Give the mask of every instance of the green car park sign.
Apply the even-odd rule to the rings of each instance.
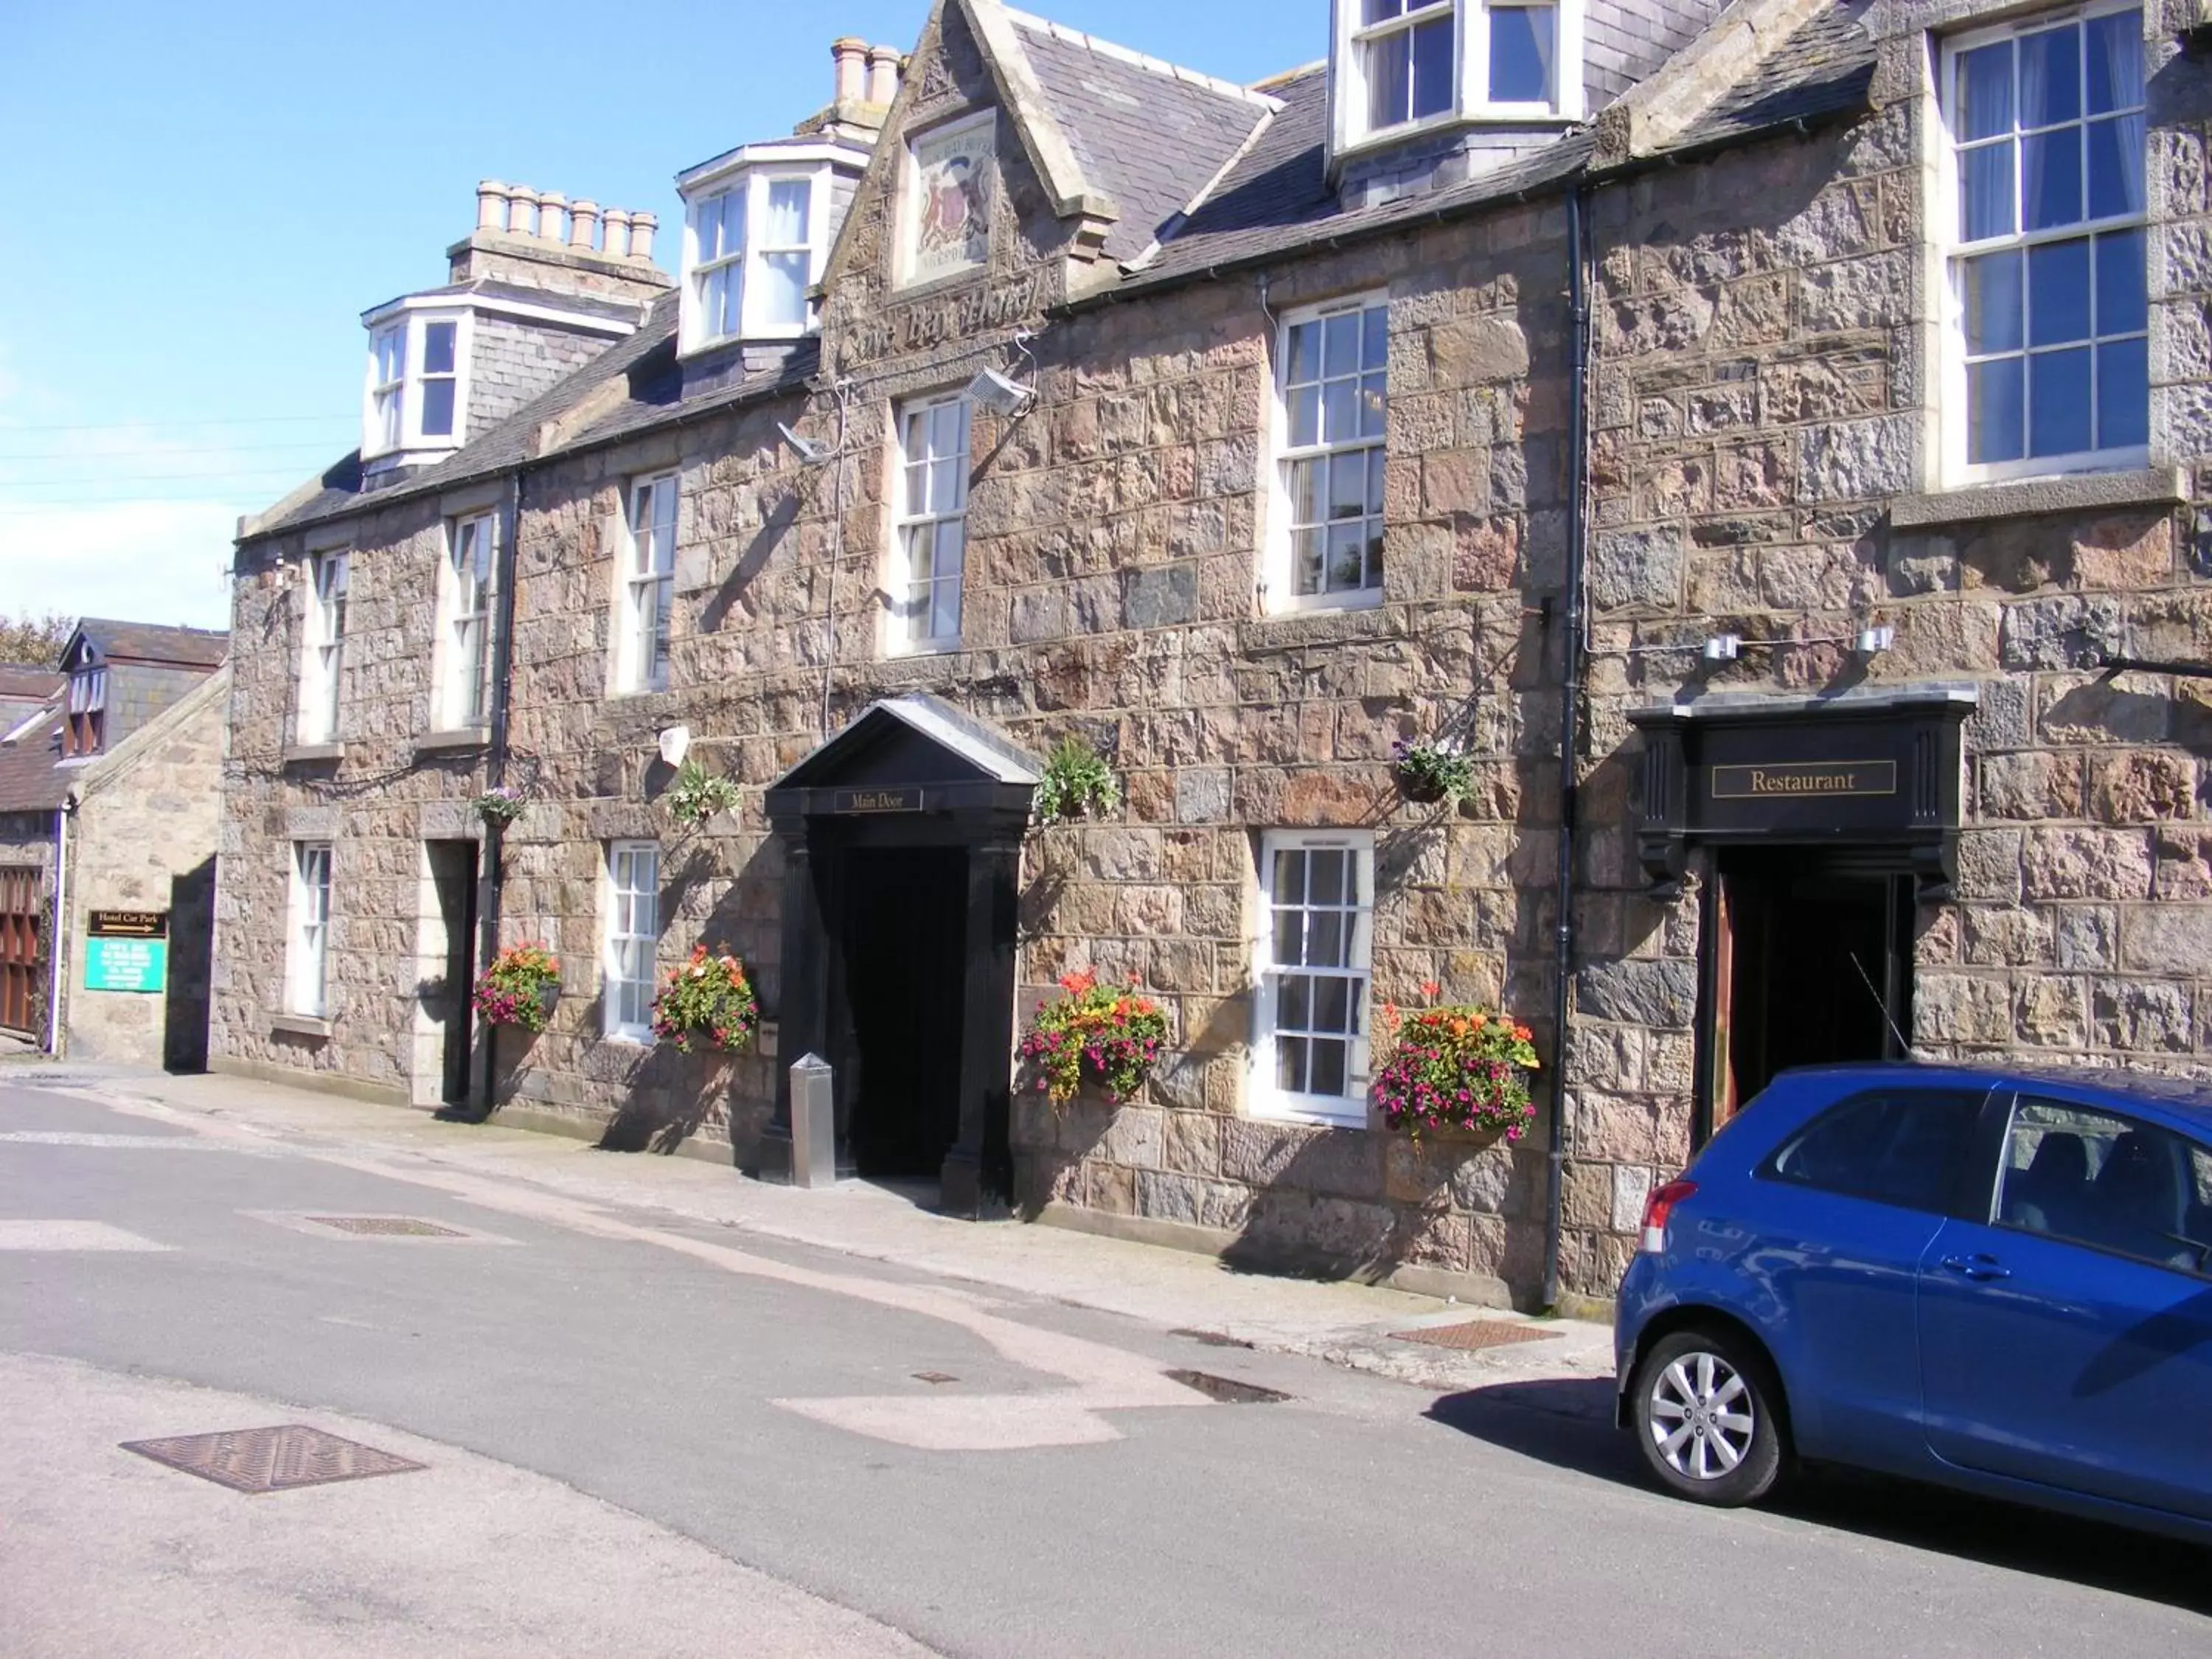
[[[161,993],[166,989],[168,915],[164,912],[94,910],[89,914],[83,981],[87,990],[131,993]]]

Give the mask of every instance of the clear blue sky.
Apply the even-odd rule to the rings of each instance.
[[[662,264],[673,260],[674,172],[745,140],[782,133],[829,100],[831,39],[848,33],[910,50],[927,11],[927,0],[695,0],[615,8],[570,0],[392,0],[359,8],[276,0],[0,1],[0,154],[9,158],[0,243],[7,303],[0,307],[0,611],[44,610],[222,625],[232,526],[356,444],[365,345],[358,313],[378,301],[444,279],[443,249],[474,226],[474,181],[489,176],[659,215]],[[1224,76],[1248,82],[1321,56],[1327,0],[1056,0],[1029,8],[1116,42]]]

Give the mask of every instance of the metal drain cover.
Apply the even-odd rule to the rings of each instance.
[[[1530,1326],[1497,1321],[1475,1321],[1445,1326],[1391,1334],[1395,1340],[1462,1351],[1474,1351],[1496,1346],[1552,1339],[1559,1333]]]
[[[122,1443],[122,1449],[245,1494],[258,1494],[422,1469],[425,1465],[301,1425],[284,1425]]]
[[[1292,1396],[1279,1390],[1194,1370],[1176,1369],[1164,1372],[1169,1379],[1201,1393],[1222,1403],[1273,1403],[1289,1400]]]
[[[386,1216],[338,1216],[304,1215],[301,1218],[313,1224],[357,1236],[398,1237],[442,1237],[462,1238],[469,1236],[464,1231],[413,1218]]]

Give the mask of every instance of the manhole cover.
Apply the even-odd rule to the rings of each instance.
[[[1273,1403],[1291,1399],[1288,1394],[1268,1388],[1194,1370],[1176,1369],[1164,1373],[1168,1378],[1224,1403]]]
[[[1237,1338],[1220,1332],[1188,1328],[1179,1328],[1170,1330],[1169,1334],[1190,1340],[1208,1346],[1250,1350],[1255,1346],[1250,1341]]]
[[[243,1493],[258,1494],[422,1469],[422,1464],[304,1425],[292,1425],[122,1443],[122,1449]]]
[[[1462,1351],[1474,1351],[1495,1346],[1551,1339],[1556,1333],[1530,1326],[1495,1321],[1478,1321],[1392,1334],[1395,1340]]]
[[[312,1224],[349,1234],[369,1237],[463,1238],[469,1236],[462,1231],[412,1218],[375,1216],[322,1216],[310,1215],[301,1218]]]

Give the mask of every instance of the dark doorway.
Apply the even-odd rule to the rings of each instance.
[[[850,1024],[841,1046],[849,1114],[848,1146],[857,1172],[866,1177],[938,1179],[949,1151],[959,1141],[969,853],[961,847],[885,848],[856,847],[845,850],[838,908],[837,955]]]
[[[462,1103],[469,1098],[475,945],[477,917],[478,845],[472,840],[427,842],[429,866],[447,943],[443,987],[434,1012],[443,1030],[441,1099],[447,1105]]]
[[[207,1069],[210,1004],[216,864],[212,856],[185,874],[173,877],[170,883],[168,974],[166,989],[163,1066],[170,1073],[198,1073]]]
[[[1730,849],[1720,853],[1707,924],[1705,1106],[1710,1127],[1718,1129],[1778,1073],[1795,1066],[1904,1058],[1911,1024],[1913,878],[1854,866],[1850,860],[1802,848]]]

